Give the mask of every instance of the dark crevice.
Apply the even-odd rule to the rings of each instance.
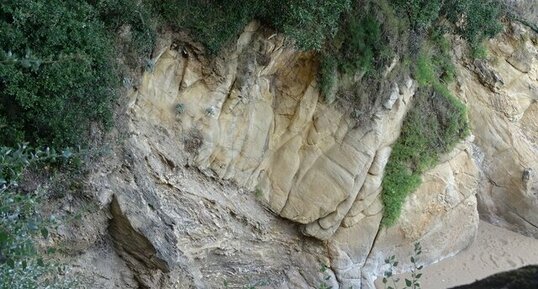
[[[111,204],[110,210],[113,218],[110,222],[108,229],[109,233],[113,240],[116,248],[116,249],[121,257],[124,253],[129,255],[141,263],[149,269],[157,269],[165,273],[170,271],[168,264],[163,260],[157,257],[157,253],[154,247],[145,236],[135,230],[128,219],[123,213],[116,197],[113,197]]]

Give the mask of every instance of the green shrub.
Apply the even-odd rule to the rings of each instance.
[[[410,279],[405,278],[405,285],[401,289],[417,289],[421,288],[420,283],[420,279],[423,275],[421,271],[424,266],[419,264],[421,263],[420,256],[422,252],[422,248],[420,243],[416,242],[414,245],[414,254],[410,257],[410,261],[413,266],[411,269],[411,274]],[[394,254],[384,260],[387,270],[384,272],[382,280],[385,289],[399,289],[399,281],[402,279],[394,277],[394,272],[400,262],[396,258]]]
[[[332,91],[336,85],[337,71],[337,65],[338,67],[337,59],[332,55],[324,55],[321,59],[319,75],[320,88],[321,94],[325,97],[325,101],[329,103],[335,99],[327,99],[332,96]]]
[[[451,49],[451,45],[447,39],[442,33],[442,32],[435,29],[430,37],[434,51],[433,54],[432,61],[433,66],[437,68],[437,74],[440,78],[442,82],[446,83],[450,83],[455,79],[456,73],[456,69],[453,62],[450,54]]]
[[[494,0],[448,0],[444,1],[438,0],[393,0],[392,3],[397,9],[405,12],[415,30],[422,31],[427,31],[430,27],[439,25],[443,22],[437,19],[447,19],[451,24],[452,31],[463,37],[468,42],[472,49],[474,55],[476,50],[480,50],[482,41],[487,38],[492,37],[500,31],[502,26],[499,20],[502,14],[500,1]]]
[[[179,0],[153,0],[152,2],[155,8],[167,23],[177,27],[189,29],[196,39],[205,45],[211,53],[215,54],[220,51],[221,47],[229,42],[237,36],[248,22],[254,19],[258,19],[281,32],[285,33],[297,42],[298,48],[319,50],[327,37],[335,34],[338,29],[340,14],[350,7],[351,0],[306,0],[286,1],[282,0],[274,1],[241,0],[229,1],[201,1]]]
[[[382,183],[383,191],[382,197],[384,205],[384,211],[383,224],[387,226],[393,225],[399,217],[403,203],[408,195],[417,189],[421,182],[422,173],[437,164],[440,155],[450,152],[457,143],[469,134],[469,128],[466,108],[447,88],[438,78],[442,70],[432,62],[433,56],[424,50],[418,58],[415,70],[415,77],[421,86],[415,95],[414,102],[404,121],[400,136],[393,148],[391,156],[385,170],[385,175]]]
[[[375,64],[376,58],[379,54],[381,44],[381,28],[379,23],[372,15],[362,15],[351,14],[345,23],[341,32],[343,41],[341,49],[339,53],[339,69],[345,73],[352,74],[359,70],[367,72],[372,71]]]
[[[322,53],[319,80],[322,93],[327,96],[336,82],[334,78],[340,75],[345,78],[354,79],[354,75],[359,72],[370,78],[392,58],[398,45],[401,23],[396,19],[393,9],[384,1],[375,2],[369,1],[355,5],[351,11],[343,14],[338,33],[326,44]]]
[[[90,0],[90,3],[95,1],[94,5],[98,12],[100,17],[110,31],[117,31],[125,25],[128,25],[130,29],[130,43],[136,55],[141,56],[149,55],[154,47],[156,38],[156,30],[157,20],[152,9],[151,3],[147,3],[147,1],[117,0]]]
[[[398,9],[404,11],[407,15],[414,29],[426,29],[430,27],[434,21],[438,18],[442,5],[443,1],[439,0],[393,0],[392,2]]]
[[[118,82],[115,74],[113,56],[113,45],[94,7],[83,1],[39,0],[5,0],[0,7],[0,51],[0,129],[0,144],[12,145],[25,140],[37,143],[49,143],[55,146],[67,146],[83,143],[92,121],[107,125],[111,120],[111,107],[114,96],[113,89]]]
[[[338,31],[340,23],[340,15],[351,8],[351,0],[304,0],[288,1],[280,0],[278,1],[267,1],[271,4],[266,9],[268,15],[261,15],[263,19],[278,30],[286,34],[296,41],[299,48],[307,50],[321,50],[326,39],[335,35]]]
[[[432,85],[436,77],[435,72],[431,58],[430,54],[425,53],[421,53],[418,57],[416,65],[415,73],[415,77],[419,84],[423,86]]]
[[[62,266],[47,259],[47,255],[54,252],[54,248],[47,248],[39,243],[49,237],[49,229],[52,221],[39,214],[40,203],[44,201],[42,191],[22,192],[18,187],[18,181],[25,169],[37,163],[47,163],[64,162],[71,158],[74,154],[69,150],[58,153],[53,150],[33,150],[24,145],[15,148],[0,147],[0,277],[0,289],[53,288],[74,288],[75,281],[62,275],[63,271]]]
[[[195,40],[200,41],[211,53],[215,54],[220,51],[221,47],[230,41],[240,33],[247,23],[255,17],[262,8],[263,2],[257,3],[253,0],[217,1],[167,0],[153,0],[153,5],[165,23],[177,28],[185,28],[190,30]]]
[[[462,36],[469,44],[473,50],[480,48],[482,41],[486,38],[491,38],[501,31],[502,26],[499,20],[502,14],[500,2],[495,0],[447,0],[444,5],[443,12],[447,19],[453,23],[455,27],[455,32]]]

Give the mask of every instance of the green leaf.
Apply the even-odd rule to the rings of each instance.
[[[386,288],[388,289],[394,289],[394,288],[390,286],[388,287]]]
[[[49,232],[48,231],[46,228],[42,228],[41,230],[41,234],[44,239],[47,239],[48,237]]]
[[[416,279],[417,279],[421,278],[422,274],[423,273],[420,273],[416,275]]]
[[[419,266],[418,265],[417,270],[422,270],[423,269],[423,265]]]
[[[412,281],[408,279],[405,279],[406,286],[410,287],[412,285]]]
[[[388,281],[388,280],[385,276],[382,280],[382,281],[385,285]]]
[[[0,245],[7,242],[9,238],[9,236],[6,232],[2,231],[0,231]]]
[[[399,262],[397,261],[393,263],[393,266],[396,267],[397,267],[397,266]]]
[[[415,263],[415,259],[412,255],[410,258],[410,261],[413,263]]]

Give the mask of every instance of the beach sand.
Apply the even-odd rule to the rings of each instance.
[[[419,280],[422,289],[443,289],[474,282],[478,279],[482,279],[492,274],[517,268],[525,265],[534,264],[538,264],[538,239],[530,238],[490,224],[485,222],[481,221],[475,242],[466,249],[455,256],[441,261],[426,267],[422,271],[423,275]],[[401,280],[398,284],[398,288],[403,288],[405,284],[403,278],[410,275],[404,275],[398,276]],[[385,288],[381,280],[383,278],[377,278],[376,285],[378,289]]]

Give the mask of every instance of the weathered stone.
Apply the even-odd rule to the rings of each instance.
[[[408,257],[413,251],[413,243],[419,241],[424,249],[420,260],[425,264],[429,264],[453,255],[465,248],[474,240],[479,220],[477,211],[475,194],[478,187],[478,171],[468,151],[461,151],[455,157],[444,163],[438,165],[424,174],[422,185],[405,202],[401,216],[397,224],[389,228],[382,228],[373,236],[362,232],[369,232],[364,226],[376,219],[370,226],[378,226],[382,213],[382,204],[379,198],[361,213],[363,218],[349,229],[340,228],[333,239],[338,250],[347,253],[346,258],[353,261],[353,265],[362,269],[351,271],[356,274],[349,276],[341,276],[349,271],[335,268],[335,272],[339,278],[355,280],[356,284],[362,284],[362,288],[375,288],[373,284],[374,280],[383,273],[386,258],[394,254],[399,261],[398,270],[406,271],[410,269],[411,264]],[[344,235],[339,233],[348,230],[358,230],[351,235]],[[335,261],[341,263],[339,256]],[[353,267],[348,264],[346,268]]]
[[[381,199],[384,169],[415,91],[415,82],[407,75],[392,76],[401,64],[396,59],[388,70],[367,118],[343,100],[329,104],[320,99],[317,82],[318,63],[313,53],[299,51],[288,45],[281,35],[272,35],[252,22],[232,47],[210,63],[193,43],[185,43],[179,51],[174,45],[159,45],[154,72],[146,72],[137,91],[132,91],[121,133],[128,136],[92,177],[95,196],[105,207],[112,201],[112,220],[109,230],[127,267],[131,270],[123,287],[174,288],[219,288],[226,280],[232,288],[258,284],[259,288],[315,288],[324,280],[334,288],[370,288],[373,279],[384,270],[384,258],[396,254],[402,270],[410,269],[407,256],[412,252],[412,243],[419,240],[423,247],[422,263],[430,263],[454,254],[472,242],[478,223],[476,192],[480,173],[487,180],[479,195],[481,210],[486,218],[503,220],[530,234],[536,224],[536,143],[538,139],[536,65],[535,56],[525,65],[517,53],[521,41],[525,41],[525,55],[537,55],[535,49],[525,37],[491,42],[492,52],[500,61],[476,62],[474,66],[458,64],[458,96],[468,104],[477,149],[471,150],[468,141],[440,158],[441,163],[425,173],[421,187],[406,200],[400,220],[393,228],[380,228],[383,206]],[[325,272],[319,272],[322,264],[331,265]],[[304,237],[300,232],[327,242]],[[473,158],[480,165],[481,173],[477,170]],[[272,285],[260,285],[268,278]]]
[[[474,72],[458,64],[458,96],[468,105],[470,121],[478,151],[477,163],[483,172],[480,191],[478,195],[479,209],[482,217],[492,223],[531,236],[538,237],[538,183],[536,179],[524,180],[523,176],[527,170],[538,171],[538,148],[536,144],[538,137],[538,89],[538,46],[530,40],[529,35],[537,34],[525,27],[514,23],[512,30],[519,29],[521,35],[506,33],[490,43],[488,48],[490,55],[487,65],[492,73],[503,79],[503,85],[493,94],[483,86],[481,81],[472,76]],[[506,54],[507,50],[516,51],[512,54]]]

